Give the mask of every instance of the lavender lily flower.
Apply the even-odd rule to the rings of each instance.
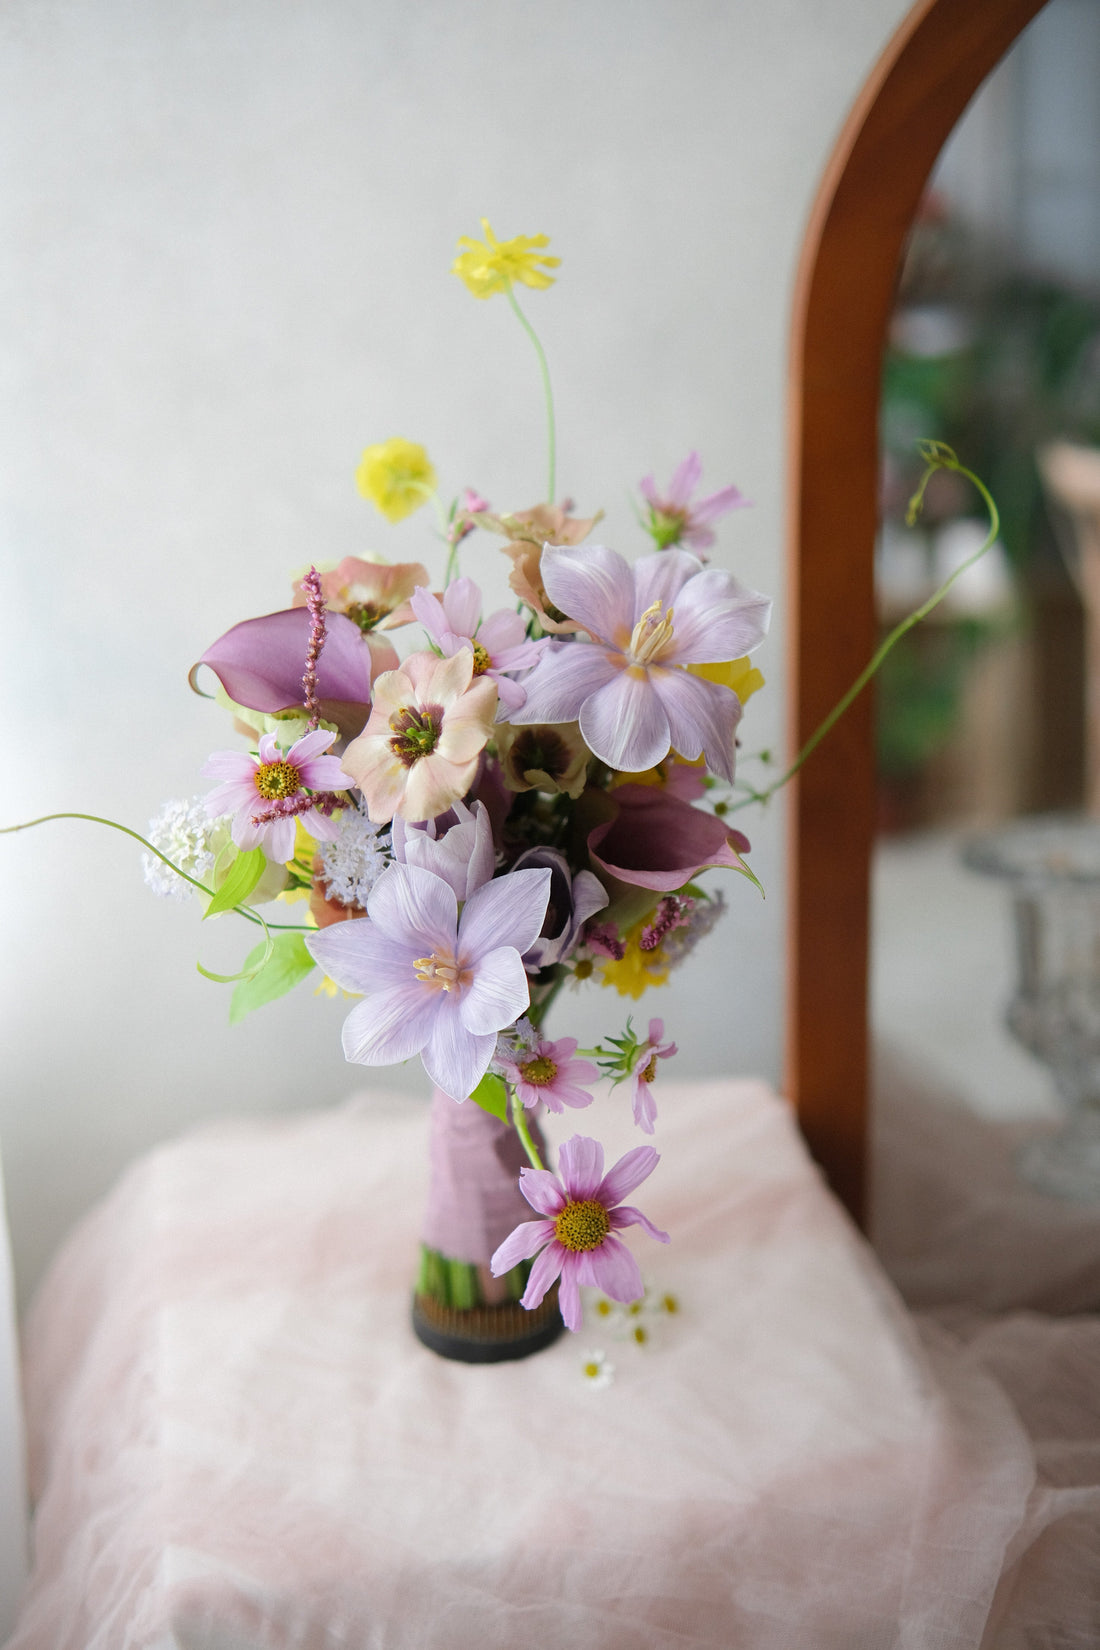
[[[395,815],[391,828],[393,857],[396,861],[431,871],[449,883],[459,901],[464,901],[493,877],[496,857],[490,816],[484,802],[475,802],[472,810],[460,801],[454,803],[449,813],[421,824],[409,824]]]
[[[336,983],[365,997],[351,1010],[343,1029],[343,1047],[348,1061],[373,1066],[397,1063],[419,1053],[429,1078],[457,1102],[466,1099],[484,1076],[496,1051],[497,1035],[529,1006],[530,994],[521,956],[536,938],[544,918],[550,883],[549,870],[513,872],[483,885],[466,901],[460,917],[455,891],[447,880],[417,866],[394,864],[381,876],[367,900],[367,920],[335,925],[305,939],[310,953]]]
[[[643,558],[632,567],[617,552],[601,547],[546,547],[541,564],[545,588],[556,607],[585,626],[593,641],[555,644],[526,679],[526,703],[510,717],[517,724],[579,721],[584,740],[599,758],[618,771],[643,772],[664,759],[672,748],[691,761],[703,755],[709,768],[729,782],[733,780],[735,730],[741,714],[740,702],[732,690],[691,673],[687,666],[737,658],[755,648],[766,634],[771,606],[769,599],[743,586],[726,570],[707,569],[687,551],[671,550]]]

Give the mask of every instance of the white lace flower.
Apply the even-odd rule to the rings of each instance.
[[[206,880],[214,862],[213,837],[219,825],[207,816],[203,797],[168,800],[148,825],[148,840],[180,869],[201,881]],[[143,870],[146,883],[158,896],[183,901],[199,892],[162,861],[147,853],[143,857]]]
[[[339,818],[339,834],[335,840],[318,844],[322,865],[321,875],[327,886],[328,897],[343,905],[365,907],[370,893],[378,879],[390,863],[388,826],[373,824],[362,807],[347,808]]]

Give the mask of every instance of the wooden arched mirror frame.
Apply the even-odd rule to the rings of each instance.
[[[790,744],[797,751],[864,666],[876,644],[873,575],[878,483],[877,427],[883,347],[902,250],[933,163],[971,96],[1045,0],[920,0],[900,27],[861,93],[832,154],[812,212],[797,281],[792,339],[789,411],[788,562]],[[788,987],[785,1083],[811,1150],[856,1220],[864,1218],[868,1080],[869,874],[875,822],[872,700],[864,694],[793,783],[788,846]]]

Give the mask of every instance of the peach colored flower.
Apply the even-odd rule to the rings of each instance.
[[[374,674],[397,668],[399,663],[397,652],[379,633],[413,622],[414,616],[410,603],[413,589],[428,582],[428,573],[421,563],[386,564],[356,557],[345,557],[336,567],[320,574],[321,590],[327,612],[344,615],[354,622],[366,640],[372,656]],[[293,607],[303,606],[307,600],[300,580],[293,585]]]
[[[572,634],[584,627],[557,611],[547,596],[540,572],[540,561],[544,545],[577,545],[604,516],[600,510],[590,519],[570,516],[571,500],[560,505],[540,504],[523,511],[501,516],[483,513],[473,518],[480,527],[505,536],[510,542],[502,547],[514,564],[508,582],[517,596],[535,612],[544,630],[553,634]]]
[[[374,683],[372,712],[364,730],[343,753],[343,771],[362,792],[371,822],[384,823],[396,816],[411,823],[435,818],[467,793],[477,774],[479,757],[492,732],[498,701],[496,684],[486,676],[473,678],[474,658],[470,650],[462,649],[449,659],[425,652],[411,655],[399,669],[383,673]]]

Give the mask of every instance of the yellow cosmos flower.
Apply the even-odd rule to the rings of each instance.
[[[466,247],[456,259],[451,272],[461,278],[468,289],[476,297],[482,299],[507,290],[515,281],[536,289],[544,289],[553,284],[555,278],[546,273],[546,269],[559,267],[561,260],[547,255],[538,249],[549,246],[547,235],[521,236],[502,242],[494,236],[487,219],[481,219],[484,243],[465,236],[459,238],[459,248]]]
[[[601,984],[613,986],[620,994],[637,999],[651,986],[664,984],[669,977],[670,967],[661,944],[650,950],[642,950],[639,943],[642,932],[652,919],[651,913],[634,924],[623,936],[625,951],[622,959],[600,959]]]
[[[390,522],[397,523],[418,509],[436,489],[436,474],[424,447],[395,436],[386,442],[366,447],[356,472],[356,483],[361,494],[371,501]]]
[[[747,656],[738,659],[710,664],[692,664],[687,667],[690,673],[709,681],[731,688],[743,705],[755,691],[764,685],[764,677]]]

